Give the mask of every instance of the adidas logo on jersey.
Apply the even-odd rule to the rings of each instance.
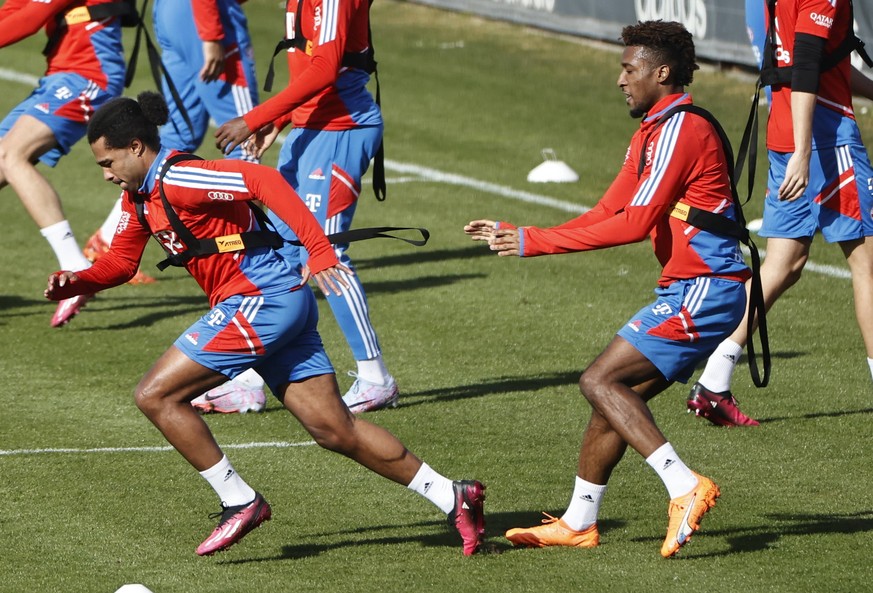
[[[325,176],[321,168],[317,168],[317,169],[310,173],[308,177],[309,179],[316,180],[324,180]]]

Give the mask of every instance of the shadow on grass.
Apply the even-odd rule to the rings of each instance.
[[[461,385],[417,391],[404,391],[401,395],[401,406],[406,407],[449,401],[454,401],[494,394],[501,394],[517,392],[531,392],[550,387],[573,385],[578,383],[582,371],[561,371],[542,375],[515,377],[500,377],[486,381],[479,381],[473,384]]]
[[[311,541],[282,547],[280,553],[273,556],[230,560],[222,563],[231,564],[245,564],[255,562],[302,559],[316,557],[323,553],[344,548],[354,548],[364,545],[383,545],[417,543],[424,547],[435,547],[456,548],[460,554],[461,543],[459,534],[443,520],[352,528],[338,531],[315,534],[305,537]],[[538,518],[543,515],[533,512],[511,512],[507,513],[487,513],[486,537],[478,555],[500,554],[516,549],[503,536],[504,532],[513,527],[537,525]],[[598,523],[598,528],[601,534],[624,527],[624,522],[608,520]],[[427,530],[431,533],[403,535],[410,527],[418,531]],[[331,543],[319,543],[324,538],[329,538]],[[554,516],[560,515],[560,511],[555,511]]]
[[[419,265],[424,263],[439,262],[454,260],[466,260],[476,257],[494,257],[494,254],[484,245],[474,244],[468,247],[451,249],[427,250],[417,250],[397,255],[378,257],[374,258],[354,259],[355,267],[361,270],[393,266],[412,265]]]
[[[839,514],[834,513],[820,514],[770,514],[765,516],[770,520],[763,525],[716,530],[709,530],[704,526],[695,537],[722,538],[727,542],[727,548],[719,551],[700,554],[693,554],[693,548],[681,551],[677,557],[689,560],[704,559],[742,553],[751,553],[765,551],[785,537],[799,536],[808,537],[817,535],[840,534],[848,535],[873,532],[873,510]],[[633,541],[660,541],[660,538],[633,538]]]
[[[795,415],[761,418],[757,420],[762,424],[780,422],[788,420],[794,420],[801,419],[808,420],[822,418],[833,418],[845,416],[864,414],[873,414],[873,408],[869,407],[867,408],[844,410],[815,412]]]

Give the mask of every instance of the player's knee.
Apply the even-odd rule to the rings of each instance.
[[[336,430],[330,427],[326,427],[309,431],[317,445],[327,450],[348,456],[355,450],[355,440],[350,432]]]
[[[138,409],[143,413],[148,416],[159,409],[165,401],[164,395],[147,383],[141,383],[134,389],[134,401]]]
[[[579,380],[579,387],[581,392],[586,399],[593,404],[594,404],[601,390],[600,389],[603,383],[602,377],[597,373],[596,369],[588,368],[582,375]]]

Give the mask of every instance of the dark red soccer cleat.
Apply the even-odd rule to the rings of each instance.
[[[476,553],[483,542],[485,531],[484,507],[485,493],[485,486],[477,480],[453,481],[455,497],[455,507],[447,516],[449,525],[455,527],[460,534],[463,542],[463,553],[468,556]]]
[[[759,422],[749,417],[739,410],[737,401],[730,391],[717,393],[709,390],[698,382],[693,385],[687,403],[688,411],[705,418],[714,424],[721,426],[758,426]]]

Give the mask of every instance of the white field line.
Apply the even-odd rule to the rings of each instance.
[[[0,457],[5,456],[51,454],[81,454],[104,453],[156,453],[174,451],[172,446],[155,446],[153,447],[112,447],[90,448],[46,448],[32,449],[0,450]],[[293,443],[281,441],[277,442],[255,442],[236,444],[227,444],[221,445],[222,449],[245,449],[268,448],[288,448],[312,446],[317,444],[313,441],[309,441]]]

